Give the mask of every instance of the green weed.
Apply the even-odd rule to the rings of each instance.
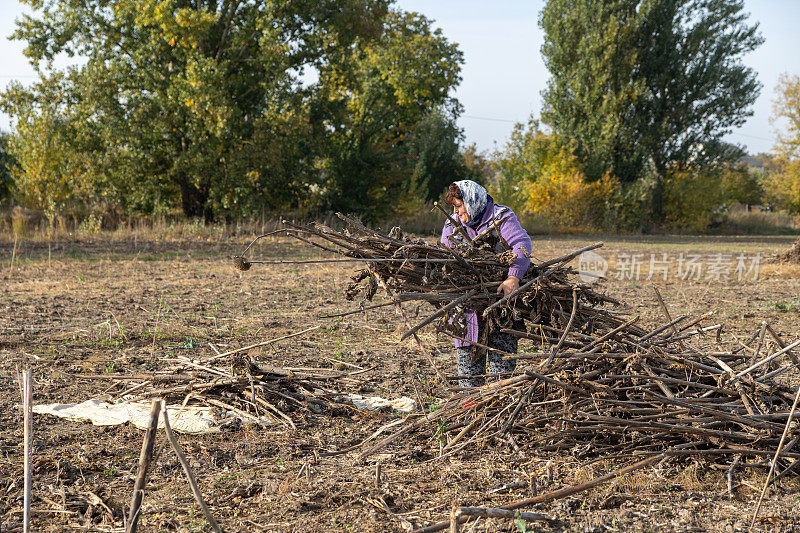
[[[785,300],[783,301],[771,301],[770,304],[778,311],[787,313],[790,312],[796,312],[800,311],[800,300]]]
[[[523,519],[519,518],[518,511],[517,513],[517,517],[516,517],[514,522],[519,532],[520,533],[528,533],[527,524]]]

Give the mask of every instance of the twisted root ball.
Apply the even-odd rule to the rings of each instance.
[[[249,262],[241,256],[233,256],[233,260],[235,268],[241,271],[248,271],[251,267],[251,263]]]

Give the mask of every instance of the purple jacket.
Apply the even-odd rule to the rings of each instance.
[[[458,217],[453,217],[466,231],[470,238],[474,238],[483,231],[495,220],[508,216],[506,220],[500,224],[499,232],[516,254],[517,258],[509,269],[508,275],[514,275],[522,280],[530,264],[530,259],[524,254],[532,252],[532,246],[530,238],[526,231],[522,228],[514,212],[506,206],[496,204],[490,200],[487,205],[480,223],[474,229],[462,224]],[[478,320],[475,311],[469,311],[466,317],[467,322],[466,326],[467,332],[466,338],[473,342],[478,340]],[[441,241],[445,246],[453,247],[450,238],[452,235],[454,240],[461,239],[459,232],[455,230],[452,223],[447,221],[442,232]],[[455,346],[460,348],[471,345],[469,343],[455,339]]]

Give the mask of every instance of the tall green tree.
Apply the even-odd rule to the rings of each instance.
[[[15,164],[15,159],[11,154],[9,149],[10,141],[12,137],[10,133],[0,131],[0,205],[7,202],[11,197],[13,182],[11,171]]]
[[[479,173],[468,168],[461,150],[463,139],[463,133],[457,125],[455,112],[437,107],[417,123],[406,144],[407,152],[413,166],[413,178],[424,190],[425,200],[431,201],[439,198],[450,183],[464,179],[473,179],[483,181]]]
[[[232,213],[246,209],[253,200],[271,208],[299,203],[313,180],[314,158],[310,103],[314,91],[303,81],[309,70],[321,71],[341,62],[355,42],[368,42],[381,34],[389,0],[212,0],[204,3],[191,0],[21,0],[31,6],[35,14],[23,16],[13,37],[27,42],[26,54],[42,74],[42,81],[29,89],[16,85],[4,94],[5,107],[16,117],[31,112],[31,105],[47,92],[53,57],[62,54],[82,56],[86,62],[67,71],[64,86],[69,104],[60,117],[78,128],[73,147],[86,156],[93,173],[104,177],[119,201],[148,211],[155,202],[178,198],[185,215],[212,218],[215,210]]]
[[[3,96],[2,104],[14,117],[52,116],[75,130],[68,140],[83,176],[95,183],[104,196],[130,210],[152,212],[178,205],[188,217],[240,216],[266,209],[324,206],[351,211],[386,211],[412,171],[403,147],[406,136],[432,110],[448,101],[450,92],[459,80],[461,52],[421,15],[390,9],[392,0],[138,0],[20,0],[34,8],[34,14],[21,19],[14,37],[28,42],[26,53],[43,76],[31,89],[13,85]],[[52,58],[63,53],[84,57],[85,63],[62,72],[52,70]],[[47,94],[57,94],[64,105],[52,106]]]
[[[574,143],[575,151],[586,175],[596,180],[609,170],[623,182],[633,181],[651,170],[654,180],[653,211],[657,222],[662,217],[663,181],[668,169],[712,165],[725,159],[726,153],[721,138],[746,120],[761,88],[754,71],[741,63],[742,56],[763,43],[756,24],[750,24],[741,0],[549,0],[540,15],[540,25],[546,34],[541,53],[552,76],[545,91],[543,121],[552,127],[555,134]]]
[[[454,124],[461,106],[448,95],[461,80],[460,72],[463,56],[456,44],[451,42],[422,14],[391,10],[385,19],[384,30],[379,38],[353,48],[352,54],[341,63],[320,73],[320,103],[336,120],[331,120],[325,161],[327,204],[331,209],[364,213],[373,218],[378,218],[387,213],[400,198],[409,194],[430,196],[431,178],[442,172],[434,144],[439,143],[438,149],[457,151],[462,135]],[[430,137],[442,134],[437,141]]]

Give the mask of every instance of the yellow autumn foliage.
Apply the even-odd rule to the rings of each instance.
[[[582,231],[601,229],[609,225],[608,214],[620,191],[620,182],[608,173],[595,182],[587,182],[583,173],[579,170],[576,157],[565,147],[558,145],[550,139],[538,139],[545,151],[537,158],[535,171],[524,183],[522,191],[526,209],[535,214],[565,229]]]
[[[579,172],[560,173],[556,172],[543,174],[538,180],[529,183],[527,188],[528,196],[527,204],[531,212],[567,229],[588,230],[601,229],[607,225],[607,216],[620,187],[618,180],[607,173],[598,181],[587,183]]]
[[[800,160],[794,159],[781,159],[778,163],[778,168],[772,172],[768,173],[765,178],[765,195],[768,202],[780,209],[784,209],[794,214],[800,213]]]
[[[79,158],[74,156],[69,148],[70,132],[64,121],[47,114],[37,115],[30,114],[19,117],[15,135],[11,137],[10,146],[18,163],[12,168],[12,176],[15,182],[17,199],[23,207],[43,211],[52,224],[58,215],[73,212],[89,203],[95,196],[95,184],[92,175],[85,170]]]
[[[664,204],[665,226],[670,229],[680,229],[700,232],[706,230],[719,210],[726,203],[726,197],[722,172],[713,170],[701,171],[694,169],[677,169],[669,172],[664,181]]]

